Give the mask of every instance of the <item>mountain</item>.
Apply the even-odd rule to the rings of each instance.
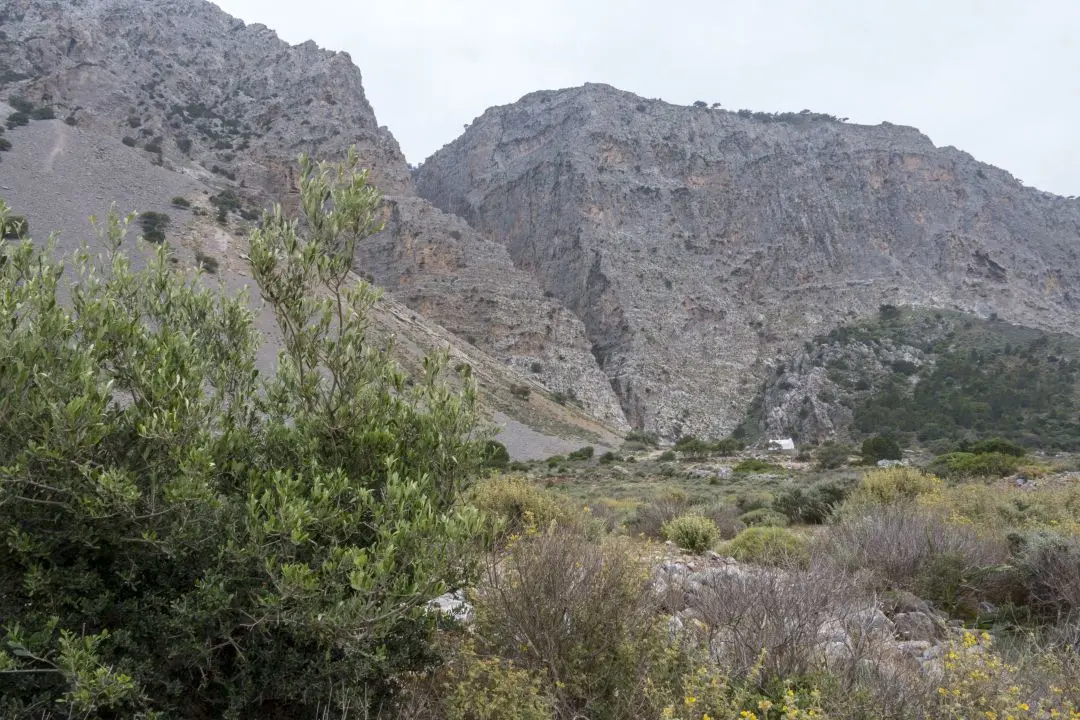
[[[812,376],[791,376],[791,367],[815,368],[833,330],[871,321],[883,306],[943,310],[1045,332],[1078,334],[1080,201],[1039,192],[953,148],[938,148],[915,129],[893,125],[859,126],[807,111],[776,114],[671,105],[599,85],[536,93],[484,113],[460,137],[411,172],[390,130],[380,127],[351,58],[305,43],[291,47],[262,25],[246,25],[202,0],[0,0],[0,117],[11,118],[0,157],[0,195],[29,220],[35,235],[58,229],[64,252],[87,236],[85,219],[115,200],[121,209],[168,213],[167,240],[183,266],[211,265],[227,288],[245,286],[243,236],[268,202],[294,205],[297,154],[337,160],[352,145],[386,197],[386,229],[357,250],[356,274],[389,291],[379,322],[410,353],[405,362],[446,343],[480,371],[492,415],[507,427],[502,436],[517,456],[542,456],[588,444],[612,445],[632,427],[671,438],[688,434],[717,438],[738,429],[818,438],[861,431],[857,421],[814,393]],[[850,403],[866,402],[865,392],[839,384],[831,390]]]
[[[347,54],[324,51],[311,42],[291,47],[263,25],[245,25],[205,0],[0,0],[0,118],[33,108],[24,126],[14,122],[4,135],[13,147],[0,155],[0,195],[28,219],[35,237],[60,230],[60,250],[69,251],[88,235],[87,216],[102,215],[112,200],[120,209],[169,213],[168,239],[185,265],[210,257],[222,282],[234,289],[244,285],[243,236],[262,208],[274,200],[294,205],[298,154],[338,161],[352,145],[387,200],[387,230],[363,245],[357,256],[357,273],[390,291],[387,308],[408,306],[409,323],[392,323],[395,332],[413,333],[415,342],[398,343],[423,353],[449,342],[474,361],[488,364],[489,396],[506,399],[489,404],[519,435],[504,438],[519,457],[567,451],[587,442],[612,444],[628,429],[617,399],[593,355],[581,321],[555,298],[546,297],[535,278],[515,267],[506,249],[416,196],[408,166],[392,134],[380,125],[364,93],[361,74]],[[535,391],[528,401],[508,391],[526,386]],[[191,208],[173,206],[173,197],[185,197]],[[568,406],[550,401],[575,398]]]
[[[543,288],[581,318],[599,364],[614,386],[629,423],[670,437],[685,433],[720,437],[736,428],[765,377],[806,341],[877,311],[883,305],[939,307],[1048,330],[1079,332],[1080,202],[1025,187],[1010,175],[951,147],[939,148],[915,129],[888,124],[862,127],[811,112],[774,114],[679,106],[592,84],[577,88],[530,94],[513,104],[490,109],[414,173],[419,194],[444,211],[459,215],[481,234],[506,246],[516,266],[533,274]]]

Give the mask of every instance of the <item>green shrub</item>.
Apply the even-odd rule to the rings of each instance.
[[[866,473],[852,497],[853,502],[886,505],[911,501],[922,495],[934,492],[940,488],[941,484],[937,477],[914,468],[894,467],[874,470]]]
[[[579,461],[583,461],[591,459],[594,454],[594,446],[585,446],[571,453],[566,457],[570,460]]]
[[[0,151],[9,151],[12,147],[11,141],[6,138],[0,137]]]
[[[556,467],[562,463],[566,462],[567,458],[565,456],[557,454],[549,457],[545,462],[550,467]]]
[[[683,439],[675,445],[676,450],[692,458],[705,458],[711,453],[712,449],[711,444],[696,438]]]
[[[603,465],[611,463],[620,461],[621,458],[615,453],[610,451],[606,451],[598,458],[598,462]]]
[[[66,117],[64,121],[66,125],[74,127],[78,125],[78,119],[76,115],[72,114]]]
[[[816,466],[820,469],[837,469],[847,464],[852,453],[851,448],[843,445],[827,444],[820,447],[815,453]]]
[[[183,208],[190,208],[191,204],[189,200],[182,196],[177,196],[172,198],[171,203],[174,207]]]
[[[11,95],[9,98],[8,102],[15,111],[20,113],[29,114],[33,111],[35,107],[34,103],[20,96]]]
[[[1043,530],[1017,535],[1011,538],[1024,587],[1025,603],[1040,617],[1051,622],[1056,622],[1069,618],[1075,618],[1080,611],[1080,538]]]
[[[495,440],[489,440],[485,443],[484,454],[484,463],[486,467],[493,468],[504,468],[510,463],[510,456],[506,446],[502,443]]]
[[[740,513],[738,509],[724,502],[714,502],[692,505],[684,514],[699,515],[712,521],[718,529],[719,538],[723,540],[729,540],[737,535],[747,527],[739,518]]]
[[[966,446],[961,445],[960,449],[964,451],[976,454],[991,453],[998,453],[1019,458],[1024,457],[1027,453],[1026,449],[1022,446],[1014,442],[999,438],[994,438],[977,442]]]
[[[677,460],[677,453],[673,450],[666,450],[657,457],[660,462],[672,462]]]
[[[746,491],[739,494],[736,499],[736,506],[744,513],[759,509],[771,507],[775,497],[770,493],[766,491]]]
[[[451,720],[551,720],[556,716],[551,702],[542,692],[539,674],[516,667],[512,662],[496,657],[485,657],[478,654],[470,641],[455,651],[450,662],[440,675],[441,692],[445,694],[439,716]]]
[[[749,527],[726,544],[724,550],[730,555],[741,562],[765,565],[779,565],[804,562],[808,557],[808,543],[801,537],[784,528],[774,527]]]
[[[30,114],[34,120],[47,120],[56,118],[55,112],[53,108],[49,106],[44,106],[34,109]]]
[[[636,442],[647,446],[656,447],[659,443],[659,439],[655,433],[650,433],[635,430],[628,433],[625,439],[628,442]]]
[[[661,656],[653,643],[661,618],[650,590],[649,575],[635,548],[622,539],[607,537],[598,542],[572,532],[558,530],[527,535],[512,545],[503,557],[492,561],[480,586],[476,603],[476,632],[493,654],[543,678],[544,688],[553,698],[560,718],[620,718],[659,717],[658,709],[648,707],[649,673],[653,658]]]
[[[902,504],[861,506],[850,512],[842,512],[837,523],[819,540],[825,551],[841,567],[850,572],[867,572],[876,580],[879,588],[897,588],[913,592],[951,611],[972,615],[978,613],[980,601],[999,603],[1008,601],[1014,581],[1007,566],[1008,548],[1000,538],[970,525],[950,522],[946,513],[908,502]]]
[[[854,480],[839,479],[821,481],[809,487],[791,487],[780,492],[772,503],[773,508],[787,516],[792,522],[811,524],[820,524],[825,522],[844,501],[856,485]]]
[[[148,211],[140,214],[139,220],[143,233],[143,238],[147,241],[156,244],[161,244],[165,242],[165,230],[170,222],[170,218],[167,214]]]
[[[16,112],[9,115],[6,121],[6,125],[8,129],[13,129],[17,127],[28,125],[30,121],[30,117],[27,113],[21,112]]]
[[[207,254],[200,250],[195,250],[195,259],[198,267],[209,274],[216,274],[219,268],[219,262],[217,258]]]
[[[0,549],[0,666],[5,674],[0,713],[6,717],[316,717],[333,704],[366,715],[391,689],[390,677],[426,668],[432,625],[424,610],[431,598],[471,582],[475,537],[483,531],[478,511],[459,503],[480,463],[476,386],[466,377],[459,392],[445,380],[446,355],[429,358],[411,385],[388,351],[364,335],[376,291],[349,283],[357,241],[378,232],[382,200],[351,161],[341,169],[301,161],[299,198],[312,213],[296,222],[280,211],[250,237],[251,275],[278,318],[284,339],[276,375],[256,373],[260,341],[247,299],[222,296],[174,267],[163,247],[138,270],[122,253],[78,255],[68,277],[31,241],[0,245],[0,438],[0,525],[8,534]],[[119,248],[127,230],[115,213],[103,224],[103,245]],[[323,208],[325,197],[334,197],[334,223]],[[299,228],[325,227],[328,231],[309,237]]]
[[[1020,464],[1020,460],[1016,456],[995,452],[977,454],[965,452],[955,452],[935,459],[930,468],[935,472],[948,477],[1003,477],[1016,471]]]
[[[522,400],[528,400],[531,394],[531,391],[529,387],[524,385],[511,385],[510,390],[510,394]]]
[[[685,496],[678,493],[671,494],[651,500],[650,502],[639,505],[635,510],[633,518],[628,522],[628,530],[635,535],[644,535],[651,538],[664,538],[663,528],[666,523],[675,518],[686,513],[689,505]]]
[[[662,527],[662,531],[665,538],[670,540],[683,549],[696,554],[700,554],[712,547],[719,538],[719,530],[712,520],[698,515],[684,515],[666,522]]]
[[[761,508],[745,513],[739,516],[739,520],[748,527],[787,527],[789,524],[789,518],[784,514],[776,510],[765,508]]]
[[[745,446],[742,442],[734,438],[726,438],[713,443],[712,450],[715,454],[726,457],[734,454],[743,450]]]
[[[29,225],[26,217],[18,215],[4,215],[0,217],[0,239],[5,240],[17,240],[29,237]]]
[[[545,528],[553,522],[563,525],[571,525],[576,523],[575,515],[564,498],[523,478],[510,476],[500,476],[478,482],[472,495],[472,503],[491,517],[497,520],[507,532],[519,532],[527,526]]]
[[[744,474],[764,474],[783,473],[784,471],[782,467],[766,461],[750,458],[740,462],[734,466],[733,472]]]
[[[129,136],[124,136],[121,141],[125,146],[131,147],[135,147],[137,143],[136,139]]]
[[[865,462],[871,463],[875,463],[881,460],[900,460],[903,456],[899,445],[894,439],[880,435],[876,435],[863,441],[861,448],[861,453]]]

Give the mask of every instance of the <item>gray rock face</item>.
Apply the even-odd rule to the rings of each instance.
[[[1075,282],[1079,279],[1080,203],[1024,187],[1011,176],[952,148],[937,148],[917,130],[893,125],[858,126],[811,114],[769,116],[676,106],[644,99],[599,84],[529,95],[512,105],[490,109],[414,174],[419,193],[439,207],[462,216],[482,234],[505,244],[514,262],[582,319],[596,355],[632,425],[667,434],[725,435],[737,424],[772,360],[833,325],[876,311],[880,304],[945,306],[1051,330],[1079,331]]]
[[[416,197],[407,164],[390,132],[380,127],[363,91],[361,74],[347,54],[324,51],[311,42],[291,47],[263,25],[246,25],[204,0],[0,0],[0,93],[22,95],[36,104],[53,105],[59,118],[70,118],[81,134],[127,140],[118,153],[142,152],[147,161],[217,188],[231,187],[250,207],[281,199],[286,205],[296,202],[296,159],[302,152],[318,158],[340,159],[352,144],[390,205],[388,232],[361,247],[356,270],[389,290],[427,320],[445,326],[547,390],[573,396],[583,408],[618,432],[627,428],[619,402],[593,355],[581,321],[555,298],[545,297],[536,279],[515,267],[504,247],[480,235],[464,223]]]

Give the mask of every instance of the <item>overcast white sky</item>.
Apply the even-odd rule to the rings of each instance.
[[[348,51],[363,73],[365,89],[381,123],[390,127],[411,163],[418,163],[462,132],[464,126],[490,106],[509,103],[532,91],[602,82],[648,97],[687,105],[699,99],[733,109],[796,111],[806,108],[872,124],[885,120],[918,127],[938,145],[954,145],[985,161],[1005,168],[1027,184],[1065,195],[1080,195],[1080,2],[1068,0],[530,0],[373,0],[213,0],[224,10],[247,21],[267,24],[291,44],[312,39],[325,48]]]

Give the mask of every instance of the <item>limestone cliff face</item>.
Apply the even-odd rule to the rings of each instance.
[[[530,94],[515,104],[488,110],[462,136],[432,157],[414,175],[419,194],[444,210],[458,214],[487,238],[504,243],[515,263],[582,319],[596,355],[632,424],[666,434],[723,435],[737,424],[772,362],[815,335],[886,304],[948,307],[1049,329],[1079,332],[1080,203],[1021,186],[1013,177],[952,148],[937,148],[915,129],[892,125],[856,126],[811,113],[771,115],[677,106],[645,99],[598,84],[574,89]]]
[[[301,153],[334,160],[355,144],[361,160],[389,201],[389,231],[361,248],[356,270],[394,293],[427,320],[449,328],[550,391],[574,394],[584,408],[618,430],[627,427],[617,398],[593,356],[581,321],[555,298],[546,297],[534,277],[515,268],[505,248],[417,197],[404,157],[390,132],[380,127],[364,93],[361,74],[347,54],[324,51],[311,42],[291,47],[263,25],[245,25],[204,0],[0,0],[0,97],[22,95],[36,104],[48,104],[83,133],[115,138],[118,154],[132,154],[118,142],[144,150],[146,161],[217,189],[230,188],[252,205],[295,200],[296,159]]]

